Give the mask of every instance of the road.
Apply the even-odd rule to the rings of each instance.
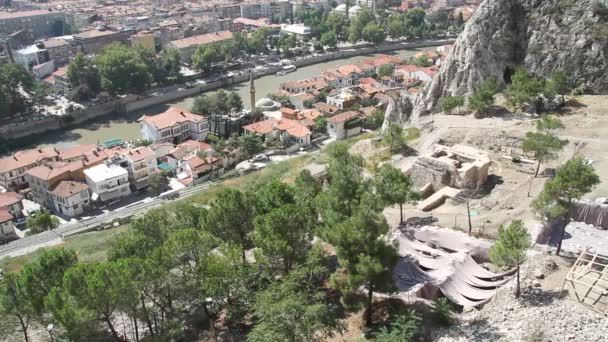
[[[80,233],[103,224],[110,224],[118,219],[132,216],[162,205],[170,200],[159,198],[161,197],[152,197],[106,213],[73,223],[63,225],[54,230],[44,232],[13,241],[7,244],[0,246],[0,258],[5,257],[13,257],[26,254],[42,247],[58,244],[62,242],[64,237]],[[200,185],[179,190],[179,199],[187,198],[193,194],[211,186],[219,183],[219,181],[214,181],[205,183]]]

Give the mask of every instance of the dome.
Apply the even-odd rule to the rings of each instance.
[[[255,103],[256,108],[260,108],[263,110],[272,110],[280,107],[280,104],[276,102],[269,98],[262,98]]]

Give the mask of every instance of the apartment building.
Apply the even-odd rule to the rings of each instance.
[[[359,64],[350,64],[338,67],[338,68],[325,70],[322,74],[326,81],[337,88],[352,86],[357,84],[359,79],[361,78],[373,76],[375,72],[375,66],[361,63]]]
[[[129,174],[126,169],[115,163],[108,162],[85,170],[84,171],[86,182],[91,192],[91,200],[106,202],[118,199],[131,194],[129,178]]]
[[[46,40],[42,43],[44,47],[48,53],[49,59],[54,62],[55,66],[59,67],[68,64],[74,53],[70,40],[63,38],[59,37]]]
[[[44,163],[52,161],[57,161],[59,154],[57,150],[51,147],[44,147],[44,148],[19,151],[10,156],[0,159],[0,185],[8,190],[13,190],[23,188],[27,186],[27,182],[24,174],[29,170]]]
[[[12,12],[0,12],[0,31],[8,33],[11,33],[19,31],[24,31],[32,40],[37,38],[44,37],[55,36],[62,33],[60,32],[56,32],[58,27],[61,28],[65,23],[65,14],[66,13],[46,10],[32,10],[34,11]]]
[[[103,48],[113,43],[119,43],[128,44],[129,38],[134,32],[133,30],[119,31],[101,30],[95,29],[73,35],[75,44],[79,47],[84,54],[97,54],[103,50]]]
[[[171,107],[165,112],[157,115],[149,116],[145,115],[139,118],[142,135],[144,139],[154,142],[170,142],[177,144],[189,139],[200,140],[205,140],[209,131],[209,123],[206,116],[198,115],[182,109]]]
[[[90,198],[88,185],[83,182],[71,181],[61,181],[49,192],[53,203],[54,210],[61,215],[66,216],[71,218],[83,214],[89,203]]]
[[[157,172],[158,170],[157,160],[154,151],[147,147],[138,147],[140,148],[130,149],[120,154],[124,159],[126,163],[126,168],[129,174],[129,178],[132,188],[138,190],[147,187],[149,184],[149,178],[152,174]]]
[[[210,33],[198,35],[177,40],[171,41],[170,46],[178,50],[183,61],[189,63],[191,62],[191,58],[194,53],[199,46],[229,40],[233,38],[233,33],[229,31],[220,31],[218,32]]]
[[[51,189],[55,187],[60,182],[66,180],[71,180],[84,181],[84,176],[83,171],[85,167],[83,161],[67,162],[60,161],[56,162],[50,162],[33,168],[27,171],[25,177],[30,187],[31,191],[32,199],[36,202],[49,208],[54,208],[53,201],[49,193]]]

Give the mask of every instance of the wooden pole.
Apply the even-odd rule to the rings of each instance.
[[[468,222],[469,228],[468,232],[469,236],[471,235],[472,231],[471,215],[470,212],[469,202],[468,199],[466,203],[467,205],[467,210]]]

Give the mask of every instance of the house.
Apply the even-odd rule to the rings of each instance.
[[[214,157],[206,157],[202,158],[196,155],[192,155],[184,159],[184,168],[183,172],[187,174],[190,179],[195,180],[206,176],[210,176],[214,170],[218,170],[221,166],[219,159]]]
[[[43,147],[43,148],[19,151],[10,156],[0,159],[0,185],[8,190],[12,190],[22,188],[27,186],[27,182],[25,176],[26,171],[44,163],[51,161],[57,161],[59,154],[57,150],[51,147]]]
[[[302,92],[294,95],[290,95],[289,98],[290,103],[298,110],[302,110],[306,108],[311,105],[314,101],[315,100],[315,96],[310,93],[306,92]]]
[[[56,35],[55,31],[57,26],[62,27],[61,25],[65,24],[66,18],[65,12],[45,10],[31,10],[33,11],[10,12],[4,11],[0,13],[0,31],[7,34],[19,31],[25,32],[30,36],[27,38],[34,39],[45,36]]]
[[[5,192],[0,194],[0,211],[4,210],[11,214],[14,219],[22,217],[23,203],[22,205],[23,196],[15,192]]]
[[[277,32],[280,30],[281,26],[277,24],[272,24],[268,18],[252,19],[240,17],[233,20],[233,30],[236,32],[252,32],[260,28],[268,28],[272,32]]]
[[[359,102],[359,98],[357,94],[350,89],[340,89],[342,90],[333,95],[328,95],[326,98],[326,102],[331,105],[343,110],[352,106]]]
[[[27,171],[25,177],[30,187],[32,196],[34,201],[47,207],[48,208],[53,208],[52,199],[49,194],[50,189],[57,185],[60,182],[64,180],[73,180],[84,181],[84,176],[83,171],[85,167],[84,162],[79,160],[80,161],[68,162],[59,161],[55,162],[50,162],[33,168]]]
[[[131,46],[135,47],[140,46],[153,51],[156,51],[155,37],[153,32],[145,30],[132,35],[129,39],[131,43]]]
[[[45,49],[40,47],[37,45],[31,45],[15,51],[14,52],[14,57],[15,63],[19,64],[23,66],[29,70],[34,66],[48,61],[46,51]]]
[[[55,70],[55,65],[53,61],[51,61],[53,60],[46,62],[33,66],[31,72],[32,70],[33,75],[39,80],[43,79],[52,74]]]
[[[280,84],[280,89],[292,94],[296,94],[306,92],[310,92],[315,90],[320,91],[328,88],[328,84],[324,77],[316,77],[308,79],[284,82]]]
[[[90,198],[88,185],[83,182],[71,181],[60,181],[50,192],[50,196],[52,200],[55,212],[68,217],[73,217],[81,215],[89,204]]]
[[[360,134],[362,129],[362,118],[360,113],[352,111],[348,111],[334,116],[327,119],[327,131],[330,137],[340,140]]]
[[[130,194],[129,174],[127,170],[119,165],[114,163],[107,162],[84,170],[86,182],[91,192],[91,200],[105,202],[124,197]]]
[[[206,116],[194,114],[186,110],[172,107],[163,113],[151,116],[144,115],[139,119],[143,138],[153,142],[170,142],[177,144],[189,139],[201,140],[205,140],[209,131],[209,123]]]
[[[221,31],[217,32],[199,35],[171,41],[170,46],[178,50],[183,61],[189,63],[193,54],[199,46],[219,42],[230,40],[233,38],[233,33],[229,31]]]
[[[310,146],[312,132],[306,127],[307,126],[296,120],[284,119],[277,119],[271,118],[266,120],[260,121],[243,127],[245,134],[255,134],[263,137],[265,141],[275,140],[276,139],[290,145],[297,145],[301,147]]]
[[[318,102],[313,104],[313,108],[317,109],[322,115],[328,117],[328,116],[332,116],[337,113],[340,109],[337,107],[327,103],[322,102]]]
[[[377,74],[382,66],[389,65],[393,67],[394,67],[402,63],[402,61],[399,57],[386,55],[378,55],[380,56],[377,56],[373,59],[368,59],[363,61],[363,64],[370,65],[374,67],[375,69],[375,73]]]
[[[165,157],[161,158],[161,161],[169,166],[169,168],[175,170],[176,173],[182,173],[185,169],[185,159],[192,156],[197,155],[198,152],[202,152],[209,153],[213,150],[211,146],[206,143],[193,140],[188,140],[178,145],[168,153]]]
[[[80,160],[84,161],[85,166],[94,166],[104,161],[108,158],[106,151],[102,150],[95,144],[86,144],[82,145],[77,145],[72,147],[64,148],[58,150],[59,154],[59,160],[66,162],[70,162]]]
[[[0,208],[0,241],[5,242],[3,241],[11,240],[15,235],[15,229],[13,221],[14,218],[7,209]]]
[[[322,75],[328,83],[338,88],[346,87],[356,85],[361,77],[362,78],[372,76],[375,74],[375,66],[361,63],[359,64],[349,64],[333,69],[329,69],[323,72]]]
[[[129,179],[132,187],[136,190],[143,189],[149,185],[149,178],[152,174],[157,172],[158,168],[156,156],[153,150],[147,147],[144,146],[127,150],[122,155],[126,162],[126,168],[129,174]]]
[[[70,90],[70,83],[69,79],[67,75],[68,65],[63,67],[59,68],[54,72],[52,73],[53,81],[52,85],[56,92],[60,94],[67,94]]]

